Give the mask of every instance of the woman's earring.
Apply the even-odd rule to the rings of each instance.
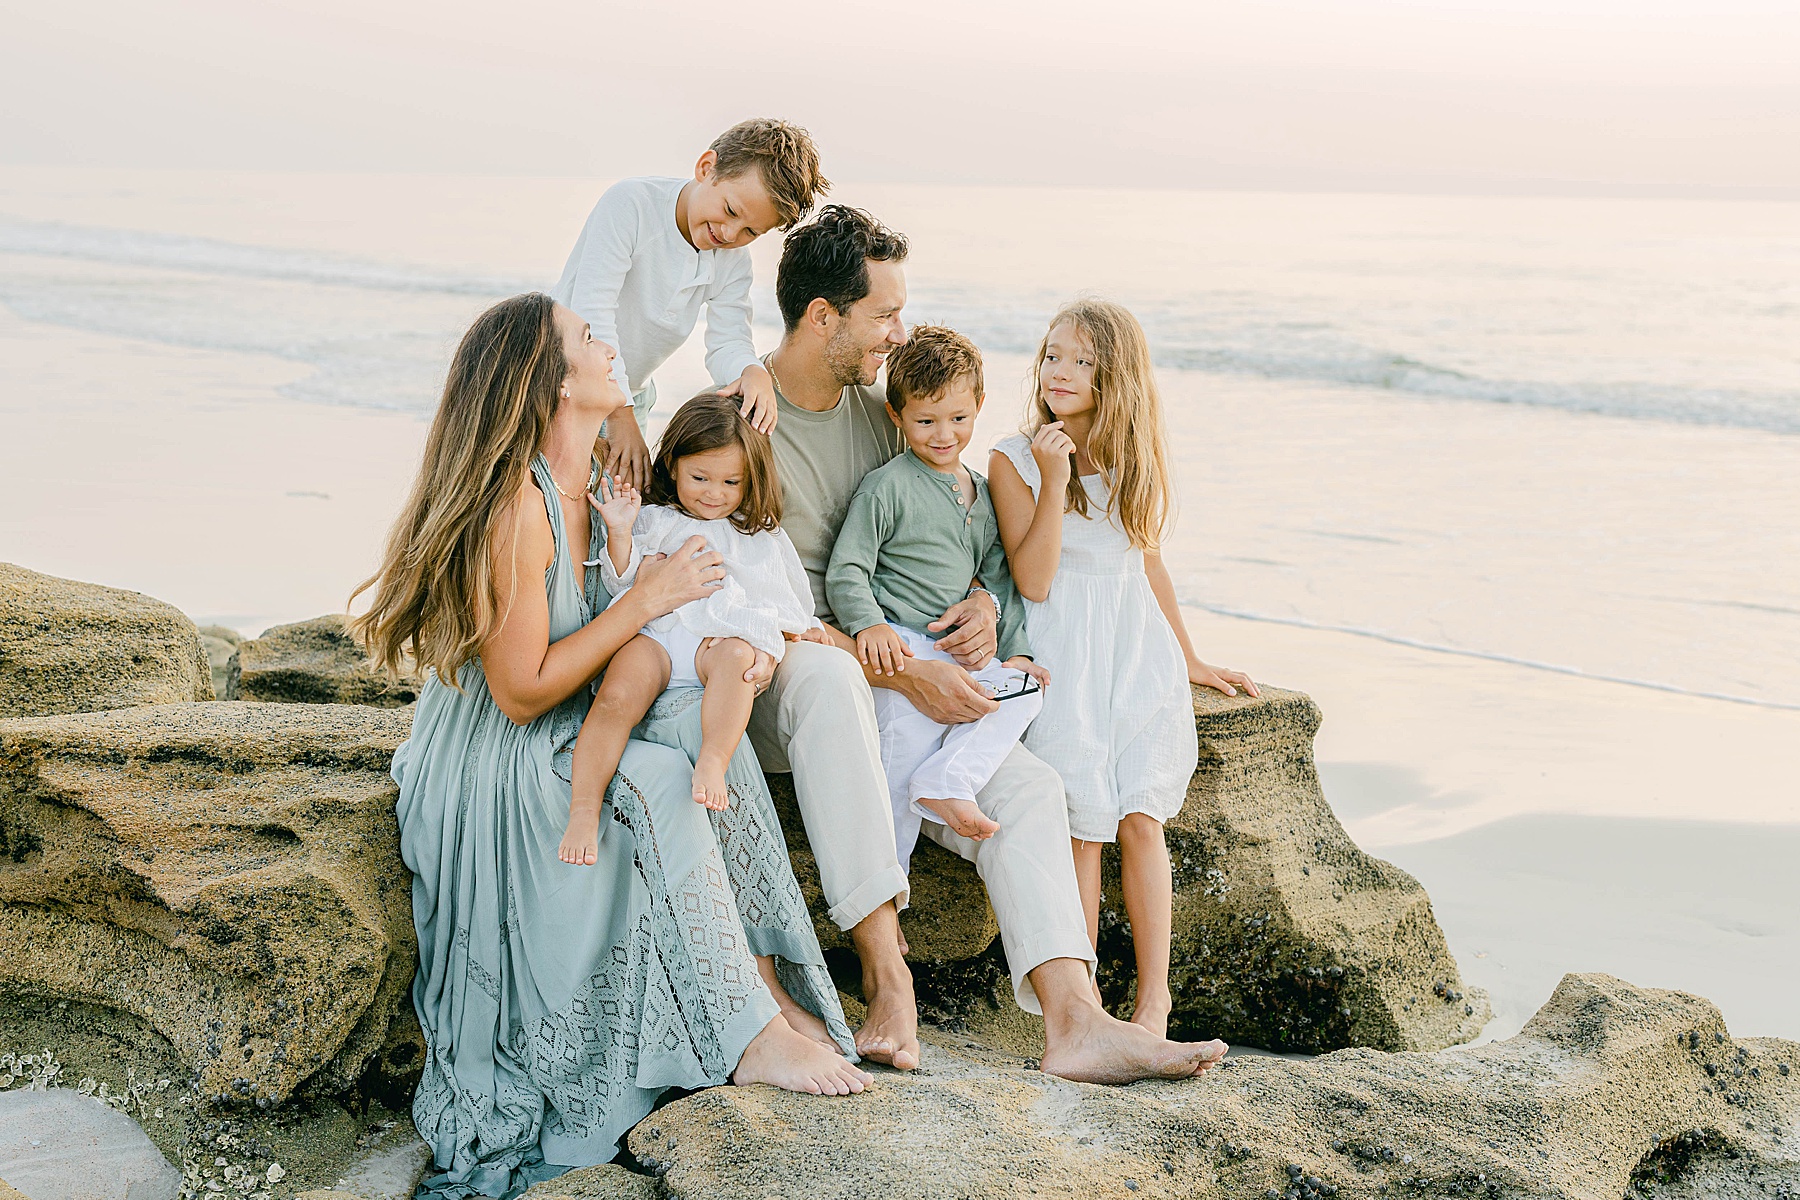
[[[569,390],[565,384],[561,389],[561,397],[566,400],[570,397]]]

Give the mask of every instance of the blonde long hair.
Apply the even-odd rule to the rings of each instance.
[[[497,533],[530,474],[531,463],[546,442],[568,367],[550,296],[532,292],[500,302],[482,314],[463,337],[450,366],[443,395],[428,434],[418,475],[388,538],[380,568],[352,593],[351,600],[372,588],[376,591],[369,611],[349,623],[377,666],[395,672],[409,659],[455,688],[459,671],[498,629],[514,597],[499,595],[491,560]]]
[[[1092,344],[1095,360],[1093,383],[1096,411],[1086,448],[1090,458],[1104,473],[1109,485],[1108,511],[1116,516],[1133,547],[1152,550],[1158,546],[1173,504],[1166,434],[1162,405],[1145,334],[1136,318],[1122,305],[1085,297],[1062,307],[1050,322],[1036,354],[1031,377],[1033,396],[1027,430],[1028,436],[1056,418],[1044,400],[1040,374],[1052,332],[1064,322],[1073,326]],[[1071,470],[1064,510],[1088,516],[1089,498],[1077,473]]]

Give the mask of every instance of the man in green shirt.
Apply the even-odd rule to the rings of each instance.
[[[840,650],[808,642],[791,643],[768,691],[758,700],[749,731],[765,769],[790,770],[832,919],[850,933],[861,962],[869,1016],[856,1036],[859,1054],[908,1070],[919,1065],[916,1006],[899,938],[897,909],[908,893],[898,862],[870,686],[898,689],[920,712],[943,724],[965,723],[999,707],[964,668],[987,663],[996,650],[996,607],[990,595],[976,591],[926,625],[954,662],[912,658],[894,675],[864,668],[849,636],[832,629]],[[907,339],[904,325],[906,241],[859,211],[834,205],[787,237],[776,287],[786,333],[766,362],[774,381],[780,418],[773,439],[783,489],[784,525],[810,575],[819,617],[832,621],[824,584],[835,539],[862,476],[895,456],[901,444],[875,380],[888,354]],[[1176,1043],[1109,1016],[1099,1005],[1091,979],[1095,958],[1081,910],[1060,779],[1024,748],[1016,745],[976,801],[999,831],[979,842],[934,825],[932,838],[975,864],[990,893],[1020,1006],[1044,1014],[1046,1036],[1043,1070],[1081,1081],[1110,1082],[1195,1075],[1224,1055],[1222,1042]]]

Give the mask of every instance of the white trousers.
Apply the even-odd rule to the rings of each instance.
[[[756,702],[748,732],[765,771],[791,771],[808,841],[814,853],[830,918],[847,931],[889,900],[904,908],[910,898],[906,877],[898,865],[872,692],[855,657],[839,649],[808,642],[790,643],[770,689]],[[936,823],[924,826],[924,835],[973,864],[984,883],[997,918],[1017,1001],[1027,1012],[1042,1012],[1028,973],[1058,957],[1095,964],[1076,883],[1064,794],[1059,776],[1022,746],[1012,745],[1001,767],[975,797],[983,812],[1001,826],[997,834],[980,842],[967,839]],[[1024,702],[1011,699],[1001,709]]]
[[[973,802],[1011,752],[1043,705],[1040,692],[1003,701],[996,711],[971,722],[944,726],[922,713],[901,692],[875,688],[873,697],[895,834],[897,859],[907,873],[922,821],[942,823],[942,818],[920,803],[923,799],[955,799]],[[973,678],[999,694],[1017,689],[1024,674],[993,659],[972,673]],[[896,626],[895,630],[915,658],[951,662],[955,659],[918,632]]]

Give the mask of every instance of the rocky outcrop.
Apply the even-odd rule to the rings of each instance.
[[[0,563],[0,718],[94,711],[138,705],[214,699],[210,671],[193,622],[172,606],[138,593],[44,575],[7,563]]]
[[[242,642],[227,669],[226,698],[291,703],[368,705],[378,707],[400,707],[416,701],[421,681],[413,675],[395,677],[373,670],[366,654],[347,630],[343,615],[330,615],[266,630],[259,638]]]
[[[46,1000],[118,1014],[120,1040],[185,1066],[201,1098],[213,1104],[270,1106],[300,1091],[328,1095],[405,1079],[423,1064],[407,994],[417,958],[410,913],[410,877],[399,858],[389,760],[411,725],[409,712],[364,707],[199,703],[0,722],[0,1017],[0,1044],[12,1042],[9,1019]]]
[[[1368,1200],[1395,1196],[1583,1200],[1655,1195],[1791,1197],[1800,1186],[1800,1044],[1775,1040],[1732,1041],[1712,1004],[1685,994],[1641,989],[1604,975],[1569,976],[1518,1037],[1475,1048],[1393,1054],[1358,1048],[1307,1061],[1241,1056],[1199,1080],[1115,1088],[1069,1083],[993,1053],[951,1049],[940,1035],[928,1035],[924,1069],[908,1077],[885,1071],[864,1095],[826,1101],[760,1087],[705,1090],[663,1107],[631,1132],[628,1146],[664,1196],[682,1200],[883,1195],[936,1198],[1136,1196],[1210,1200]],[[545,1198],[584,1195],[584,1171],[545,1186]],[[592,1173],[616,1188],[617,1167]]]
[[[1201,687],[1193,690],[1201,757],[1181,813],[1165,826],[1175,877],[1171,981],[1175,999],[1171,1034],[1215,1036],[1272,1050],[1320,1052],[1352,1045],[1393,1051],[1439,1048],[1473,1039],[1490,1016],[1486,995],[1463,984],[1424,889],[1407,873],[1364,852],[1349,838],[1324,798],[1311,752],[1321,713],[1305,694],[1265,687],[1261,699],[1231,698]],[[1108,852],[1100,950],[1102,993],[1123,1001],[1135,973],[1128,923],[1121,903],[1116,852]]]

